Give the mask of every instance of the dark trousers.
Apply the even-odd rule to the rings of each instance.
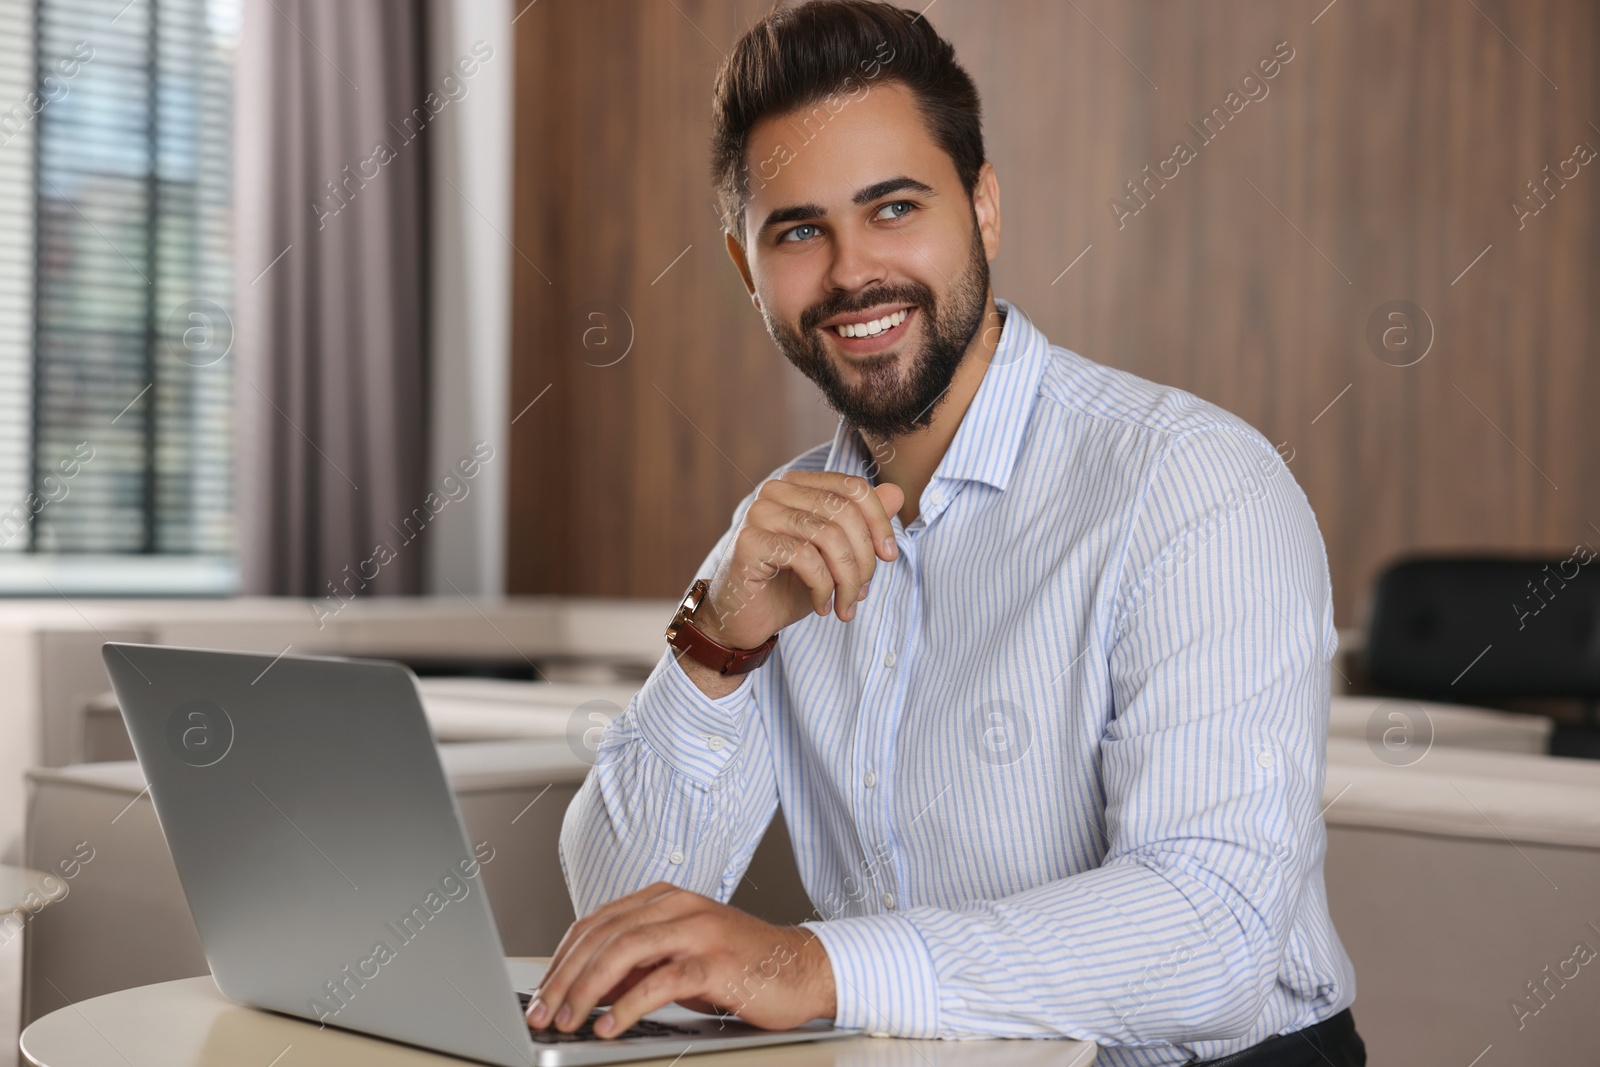
[[[1194,1067],[1365,1067],[1366,1055],[1364,1043],[1355,1029],[1351,1011],[1346,1009],[1326,1020],[1298,1031],[1273,1037],[1234,1054],[1199,1064]]]

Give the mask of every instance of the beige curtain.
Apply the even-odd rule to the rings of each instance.
[[[426,509],[426,134],[444,96],[424,83],[423,0],[245,0],[235,91],[235,225],[237,316],[236,436],[238,453],[237,510],[242,593],[317,597],[413,593],[421,588]]]

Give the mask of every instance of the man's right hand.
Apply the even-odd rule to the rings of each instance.
[[[830,606],[841,622],[852,619],[880,560],[890,561],[899,557],[889,517],[901,508],[906,494],[889,482],[875,487],[864,478],[835,472],[790,470],[763,483],[711,580],[709,589],[693,621],[708,637],[731,648],[751,648],[809,613],[827,616]],[[736,689],[741,678],[726,679],[683,656],[681,662],[700,687],[716,697]]]

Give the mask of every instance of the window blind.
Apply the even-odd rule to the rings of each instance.
[[[232,53],[238,30],[239,0],[1,0],[0,141],[17,128],[0,154],[0,421],[0,552],[62,555],[227,556],[232,550],[230,151]],[[11,539],[19,500],[26,501],[28,521]]]
[[[0,509],[8,509],[26,498],[31,484],[32,321],[34,220],[33,185],[33,115],[26,102],[34,84],[32,3],[0,2]],[[0,520],[0,552],[25,548],[27,542]]]

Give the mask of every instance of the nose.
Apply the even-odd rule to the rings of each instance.
[[[846,292],[859,292],[874,284],[883,284],[888,274],[882,241],[869,234],[844,228],[834,236],[827,280],[830,290]]]

